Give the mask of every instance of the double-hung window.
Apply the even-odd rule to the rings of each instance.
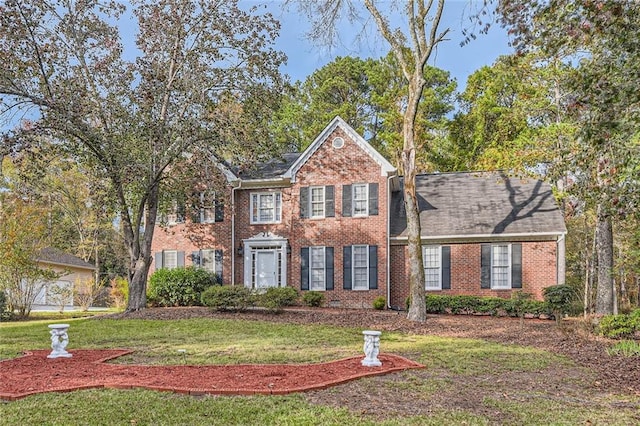
[[[500,289],[507,289],[511,288],[511,261],[510,263],[511,256],[510,245],[492,245],[491,276],[491,288]]]
[[[368,275],[369,267],[368,246],[364,245],[355,245],[353,248],[353,290],[365,290],[369,289],[369,277]]]
[[[326,289],[325,247],[310,247],[310,290],[317,291],[322,291]]]
[[[442,273],[441,266],[442,268],[441,247],[437,245],[428,245],[423,247],[423,259],[425,275],[425,286],[426,290],[442,290]]]
[[[321,218],[325,217],[325,186],[320,186],[318,187],[311,187],[310,189],[311,201],[310,199],[311,207],[311,218]]]
[[[162,253],[162,267],[165,268],[169,269],[173,269],[177,267],[177,254],[178,254],[176,250],[164,250]]]
[[[250,208],[251,212],[251,224],[278,223],[281,221],[282,200],[280,192],[264,192],[262,193],[252,193],[251,196]]]
[[[355,184],[352,186],[353,196],[353,216],[368,216],[368,184]]]
[[[207,191],[200,192],[199,197],[199,208],[197,213],[199,216],[198,218],[200,223],[212,223],[216,221],[216,200],[214,191],[209,190]]]

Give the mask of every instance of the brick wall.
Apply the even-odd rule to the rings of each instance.
[[[296,181],[291,188],[281,188],[283,204],[282,223],[267,225],[249,225],[250,194],[259,190],[242,190],[237,192],[236,246],[241,245],[243,240],[262,232],[269,232],[288,239],[292,252],[287,259],[288,263],[287,284],[300,291],[301,262],[300,251],[302,247],[320,246],[334,247],[334,290],[324,291],[326,305],[357,308],[371,307],[374,299],[379,296],[386,296],[387,180],[380,172],[381,167],[340,129],[336,129],[300,169],[296,175]],[[363,291],[343,290],[343,246],[357,245],[378,245],[378,289]],[[378,198],[379,212],[377,216],[359,217],[343,217],[342,206],[342,184],[374,183],[378,183]],[[334,185],[335,216],[318,219],[300,219],[300,188],[307,186],[325,186]],[[242,282],[244,267],[243,257],[236,257],[236,282]],[[337,149],[332,147],[331,141],[339,135],[345,142],[344,147]]]
[[[445,244],[451,247],[451,290],[428,291],[429,294],[468,295],[510,298],[512,290],[493,290],[480,288],[480,275],[481,243],[466,243],[464,244]],[[543,301],[543,288],[556,284],[556,241],[543,241],[541,242],[522,242],[522,291],[532,294],[535,299]],[[391,250],[391,306],[404,308],[406,299],[409,294],[407,249],[405,245],[392,245]]]
[[[224,217],[224,221],[215,223],[206,224],[190,223],[188,218],[186,223],[182,223],[168,226],[156,226],[152,246],[152,255],[163,250],[176,250],[185,252],[185,266],[192,266],[191,252],[203,249],[223,249],[223,280],[224,284],[231,284],[231,208],[225,205]],[[155,270],[155,256],[148,274],[152,274]]]

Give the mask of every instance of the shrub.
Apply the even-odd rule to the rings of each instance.
[[[8,320],[12,318],[12,313],[8,311],[6,296],[3,290],[1,288],[0,290],[0,321],[4,320]]]
[[[201,268],[186,267],[182,268],[169,269],[163,268],[156,271],[151,275],[147,292],[149,303],[156,306],[189,306],[200,305],[202,292],[209,287],[218,283],[217,276]]]
[[[563,284],[561,285],[555,285],[544,288],[543,293],[545,301],[554,315],[557,323],[570,309],[572,301],[573,301],[575,294],[573,289],[568,285]]]
[[[600,321],[599,326],[600,335],[601,334],[607,337],[617,339],[632,336],[636,331],[640,330],[640,324],[638,321],[640,315],[636,315],[637,310],[631,314],[609,315],[604,316]]]
[[[253,304],[253,296],[250,290],[242,286],[210,286],[203,293],[202,291],[201,300],[202,304],[215,310],[224,311],[224,310],[235,311],[243,311]]]
[[[77,278],[74,282],[73,288],[74,298],[77,303],[80,307],[82,311],[88,311],[102,291],[105,285],[105,281],[103,280],[96,281],[95,279],[83,279]]]
[[[294,305],[298,298],[298,293],[293,287],[273,287],[267,289],[265,293],[261,294],[258,299],[259,305],[273,312],[281,312],[283,307]]]
[[[640,343],[633,340],[624,340],[617,343],[611,347],[607,349],[608,355],[622,355],[628,357],[640,357]]]
[[[373,308],[377,310],[382,310],[384,309],[386,304],[386,299],[382,296],[380,296],[373,300]]]
[[[321,306],[324,302],[324,294],[320,292],[316,291],[309,291],[304,293],[302,299],[304,304],[311,307],[317,307]]]
[[[526,313],[537,315],[549,312],[545,302],[530,300],[519,300],[514,304],[513,300],[494,297],[488,297],[439,295],[428,294],[425,299],[427,313],[436,314],[440,314],[449,312],[453,314],[463,314],[486,313],[493,315],[507,314],[513,316]]]
[[[118,309],[122,309],[126,306],[128,299],[128,282],[126,278],[120,277],[116,277],[111,280],[110,283],[109,295],[110,299],[110,305]]]

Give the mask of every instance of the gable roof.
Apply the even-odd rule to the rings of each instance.
[[[41,250],[38,256],[37,261],[45,263],[66,266],[95,270],[97,268],[90,263],[86,262],[80,258],[76,256],[68,254],[58,249],[51,247],[46,247]]]
[[[381,176],[387,176],[396,172],[396,168],[392,165],[360,135],[340,117],[336,116],[325,128],[290,167],[283,176],[290,178],[292,182],[295,182],[295,176],[298,171],[338,127],[342,129],[351,139],[381,167]]]
[[[288,171],[293,163],[303,154],[301,153],[284,153],[280,157],[268,160],[268,161],[256,164],[256,166],[248,170],[237,171],[236,174],[241,179],[271,179],[280,177]]]
[[[420,212],[421,233],[423,238],[476,238],[508,236],[560,235],[566,233],[563,216],[556,203],[550,185],[537,179],[512,177],[500,172],[468,172],[418,175],[416,179],[416,191]],[[390,232],[392,238],[406,238],[406,215],[402,191],[392,193],[390,217]]]

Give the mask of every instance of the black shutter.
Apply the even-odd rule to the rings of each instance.
[[[441,269],[442,277],[441,276],[442,289],[451,289],[451,248],[448,246],[441,246],[441,255],[442,265]]]
[[[325,187],[325,217],[334,217],[335,215],[334,188],[333,184]]]
[[[310,258],[309,260],[310,251],[308,247],[302,247],[301,250],[301,290],[309,290],[309,268]]]
[[[184,267],[185,265],[185,252],[183,251],[178,251],[177,254],[177,267]]]
[[[512,252],[511,265],[511,278],[512,288],[521,289],[522,287],[522,245],[519,243],[514,243],[511,248]]]
[[[194,267],[198,267],[202,266],[201,259],[201,255],[200,257],[201,252],[199,251],[193,251],[191,255],[192,264]]]
[[[326,290],[334,290],[334,247],[325,247],[325,262],[326,284]]]
[[[352,246],[344,246],[343,249],[343,289],[348,290],[352,290]]]
[[[215,260],[215,272],[217,276],[218,283],[221,284],[223,283],[223,250],[218,248],[215,252],[214,256]]]
[[[309,210],[309,187],[301,187],[300,190],[300,217],[303,218],[308,218],[310,217]]]
[[[481,288],[491,288],[491,244],[481,244]]]
[[[378,183],[371,183],[367,186],[369,186],[369,215],[378,215]]]
[[[342,200],[342,217],[352,217],[352,185],[343,185]]]
[[[377,246],[371,244],[368,249],[369,249],[369,289],[378,289],[378,265]]]
[[[155,255],[155,270],[161,269],[163,266],[163,253],[161,252],[156,252]]]
[[[223,222],[224,220],[224,203],[220,201],[216,200],[215,202],[214,221],[217,222]]]

